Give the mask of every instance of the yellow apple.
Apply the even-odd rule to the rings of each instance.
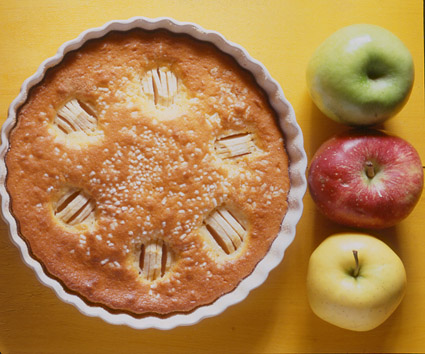
[[[330,323],[343,328],[356,331],[365,331],[373,329],[381,324],[391,315],[401,302],[405,292],[406,282],[406,275],[403,263],[393,250],[383,242],[372,236],[358,233],[344,233],[331,236],[324,240],[311,255],[308,268],[307,283],[308,300],[313,311],[320,318]]]

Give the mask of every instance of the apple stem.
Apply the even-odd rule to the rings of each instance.
[[[359,265],[358,252],[357,250],[354,250],[352,251],[354,256],[355,261],[355,265],[356,265],[354,270],[353,272],[353,276],[356,277],[359,275],[360,267]]]
[[[373,163],[370,161],[366,161],[365,165],[366,167],[366,174],[369,179],[372,179],[375,175],[375,169]]]

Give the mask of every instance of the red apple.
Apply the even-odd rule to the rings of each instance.
[[[420,198],[423,187],[423,168],[419,155],[412,145],[400,138],[377,130],[358,130],[349,131],[331,138],[320,147],[312,159],[308,175],[309,190],[312,197],[321,212],[330,219],[338,223],[354,227],[377,229],[391,227],[409,215]]]

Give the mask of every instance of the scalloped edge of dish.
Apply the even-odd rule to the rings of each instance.
[[[244,48],[226,39],[218,32],[207,30],[193,23],[177,21],[168,17],[153,18],[134,17],[127,20],[113,20],[100,27],[86,30],[76,38],[61,45],[56,54],[42,63],[34,75],[25,80],[18,95],[9,107],[8,117],[2,127],[0,153],[0,183],[1,209],[3,218],[8,225],[10,238],[20,251],[23,260],[35,273],[41,283],[51,288],[62,301],[73,305],[83,314],[93,317],[98,317],[111,324],[129,326],[136,329],[153,328],[167,330],[178,326],[193,325],[206,318],[218,315],[230,306],[237,304],[246,298],[250,291],[261,285],[266,279],[270,271],[282,261],[286,250],[295,238],[295,228],[302,214],[303,208],[302,200],[307,188],[305,173],[307,166],[307,158],[304,150],[302,132],[296,121],[294,110],[285,97],[281,87],[270,75],[265,67],[258,61],[252,58]],[[40,263],[31,256],[26,243],[19,235],[17,223],[10,210],[10,197],[5,187],[6,173],[5,156],[9,147],[8,137],[15,124],[17,111],[25,103],[30,88],[37,84],[42,80],[47,69],[58,64],[68,52],[78,49],[88,40],[102,37],[111,31],[126,31],[134,28],[141,28],[147,30],[165,29],[175,33],[187,34],[199,40],[213,43],[219,49],[235,58],[238,63],[253,74],[260,87],[267,93],[270,103],[276,112],[280,125],[285,137],[285,146],[290,160],[289,169],[291,186],[288,197],[288,211],[284,219],[279,233],[265,257],[259,262],[251,274],[242,280],[233,291],[222,296],[211,304],[202,306],[187,314],[176,314],[166,318],[162,318],[151,316],[139,318],[123,313],[119,314],[108,312],[105,308],[87,304],[77,295],[68,293],[60,283],[45,273]]]

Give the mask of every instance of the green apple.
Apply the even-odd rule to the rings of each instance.
[[[309,262],[307,280],[307,290],[309,303],[314,313],[323,320],[340,327],[355,331],[365,331],[373,329],[383,323],[393,312],[401,302],[405,292],[406,282],[406,273],[402,262],[393,250],[383,242],[370,235],[355,233],[344,233],[331,236],[324,240],[312,254]]]
[[[379,26],[367,24],[358,24],[342,28],[334,33],[323,42],[314,53],[308,65],[307,72],[307,84],[313,101],[324,114],[338,122],[350,125],[363,126],[378,124],[395,115],[406,103],[412,88],[414,77],[414,67],[412,57],[409,51],[399,38],[389,31]]]

